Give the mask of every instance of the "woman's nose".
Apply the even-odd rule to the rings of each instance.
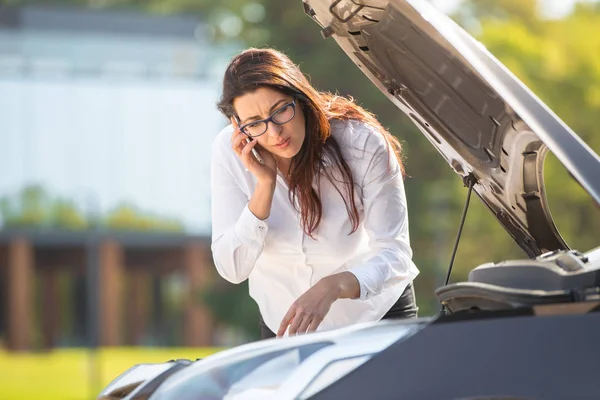
[[[282,126],[276,124],[271,121],[270,121],[267,128],[267,134],[270,136],[275,137],[279,137],[281,133],[282,129]]]

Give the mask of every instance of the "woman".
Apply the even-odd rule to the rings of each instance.
[[[419,273],[412,260],[399,142],[385,130],[372,115],[346,98],[316,91],[299,69],[286,55],[271,49],[249,49],[234,57],[225,71],[222,96],[217,107],[231,120],[231,125],[220,132],[214,142],[211,173],[212,203],[212,251],[216,267],[221,276],[235,284],[249,279],[250,296],[257,302],[262,317],[261,334],[263,338],[320,331],[383,318],[417,316],[411,282]]]

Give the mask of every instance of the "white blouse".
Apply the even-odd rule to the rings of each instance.
[[[370,126],[357,121],[332,121],[332,134],[340,145],[342,153],[352,172],[355,184],[355,199],[360,218],[358,230],[349,235],[352,226],[343,200],[329,180],[320,178],[320,194],[322,205],[322,219],[312,239],[303,232],[300,215],[289,201],[287,184],[280,175],[277,179],[270,216],[264,221],[257,219],[247,207],[257,181],[232,150],[230,140],[232,129],[231,125],[220,131],[213,144],[211,173],[212,207],[212,252],[216,268],[221,276],[231,282],[239,283],[248,278],[250,295],[257,303],[266,325],[274,332],[278,330],[282,319],[294,301],[323,277],[344,271],[353,272],[360,284],[360,299],[340,299],[335,302],[317,330],[322,331],[362,322],[380,320],[419,272],[412,260],[405,192],[399,165],[382,134]]]

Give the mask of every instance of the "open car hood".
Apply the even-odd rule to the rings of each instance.
[[[305,12],[323,28],[321,32],[324,37],[333,37],[350,58],[397,107],[408,116],[431,142],[457,174],[464,178],[475,177],[474,190],[520,247],[531,257],[550,251],[569,248],[554,225],[547,203],[543,175],[543,162],[548,150],[552,151],[571,174],[596,201],[600,204],[600,158],[565,124],[479,43],[449,18],[423,0],[303,0]]]

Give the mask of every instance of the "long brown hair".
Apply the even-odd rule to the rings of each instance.
[[[330,120],[356,120],[370,125],[382,134],[388,143],[388,151],[392,151],[397,159],[403,175],[404,169],[401,157],[401,144],[377,120],[373,114],[354,103],[353,99],[326,92],[318,92],[294,63],[284,54],[276,50],[251,48],[240,53],[231,60],[224,74],[222,95],[217,105],[220,111],[228,118],[236,115],[233,105],[234,99],[262,87],[268,87],[296,98],[303,109],[306,121],[306,133],[304,142],[298,154],[292,158],[288,177],[289,197],[293,205],[298,204],[304,231],[312,237],[321,220],[322,214],[322,205],[319,194],[313,187],[314,180],[320,180],[322,175],[331,182],[344,201],[352,226],[351,234],[359,227],[359,216],[354,197],[354,178],[337,142],[331,134]],[[324,159],[329,159],[341,176],[341,180],[325,167]]]

